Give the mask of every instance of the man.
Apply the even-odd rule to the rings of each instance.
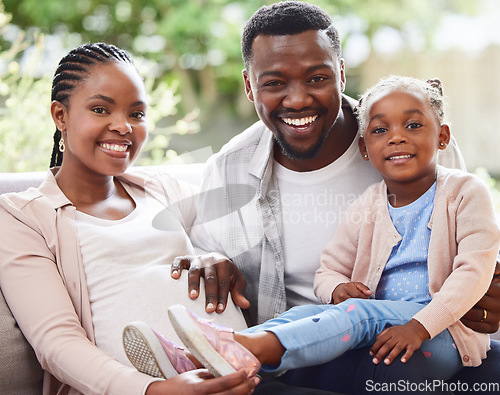
[[[339,39],[330,17],[318,7],[302,2],[283,2],[260,8],[248,22],[243,33],[242,50],[245,67],[243,73],[246,95],[254,104],[260,120],[228,143],[208,163],[203,182],[198,223],[192,230],[193,243],[207,251],[218,251],[232,259],[247,281],[246,296],[251,304],[247,311],[250,324],[260,323],[297,304],[318,303],[312,291],[312,283],[322,249],[333,235],[342,211],[369,185],[380,180],[380,176],[358,153],[357,123],[354,114],[356,101],[342,94],[346,81]],[[477,308],[468,313],[464,322],[476,330],[490,332],[498,328],[500,286],[495,282]],[[227,284],[228,271],[232,270],[228,262],[221,262],[215,267],[203,268],[212,283],[220,283],[223,289],[233,288],[235,297],[241,300],[241,284],[238,271],[231,271],[231,285]],[[463,161],[453,141],[440,158],[440,163],[450,167],[463,167]],[[217,204],[217,216],[203,208],[213,197],[210,191],[226,191]],[[365,378],[374,377],[388,380],[399,376],[378,366],[384,373],[367,373],[369,369],[364,369]],[[191,289],[196,296],[200,270],[190,270]],[[218,312],[223,309],[227,294],[226,290],[215,295]],[[248,195],[241,199],[242,185],[252,187],[243,193]],[[189,267],[189,261],[185,260],[175,270]],[[361,350],[364,354],[363,361],[370,361],[368,350]],[[242,205],[234,205],[236,196]],[[496,354],[500,354],[500,347],[496,344]]]

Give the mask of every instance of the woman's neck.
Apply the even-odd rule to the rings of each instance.
[[[99,218],[114,220],[123,218],[132,212],[135,207],[135,202],[129,195],[121,184],[115,177],[88,173],[84,175],[69,171],[69,169],[61,167],[55,176],[57,184],[64,194],[70,200],[77,210]]]
[[[110,176],[83,174],[78,174],[81,172],[72,171],[63,165],[55,175],[56,181],[59,187],[70,201],[77,207],[80,202],[85,203],[99,202],[107,199],[116,192],[116,186],[114,181],[114,177]]]

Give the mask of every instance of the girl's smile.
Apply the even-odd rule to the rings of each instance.
[[[417,197],[431,186],[435,179],[438,151],[445,146],[440,143],[448,143],[450,138],[448,125],[441,125],[428,101],[420,93],[410,93],[397,90],[383,92],[375,98],[369,110],[368,121],[363,138],[360,142],[360,148],[362,153],[382,175],[387,185],[390,194],[395,194],[402,191],[406,194]]]

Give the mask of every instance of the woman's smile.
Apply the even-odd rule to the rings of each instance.
[[[108,142],[104,141],[97,143],[98,147],[106,154],[114,158],[126,158],[129,156],[130,148],[133,144],[129,141],[123,142],[114,142],[112,141]]]

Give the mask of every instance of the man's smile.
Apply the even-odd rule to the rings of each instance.
[[[308,126],[314,122],[318,117],[318,115],[313,115],[315,116],[311,116],[299,118],[282,118],[282,121],[288,125],[293,126]]]

